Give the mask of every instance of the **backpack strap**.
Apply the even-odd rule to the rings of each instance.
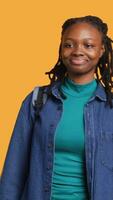
[[[33,91],[32,100],[32,104],[34,108],[37,100],[37,99],[39,91],[39,87],[35,87]]]
[[[43,87],[35,87],[33,93],[32,100],[32,104],[36,111],[36,114],[37,116],[39,111],[46,102],[47,98],[47,93],[44,92],[45,88],[45,86],[41,86]]]

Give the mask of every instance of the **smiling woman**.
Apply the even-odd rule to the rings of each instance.
[[[104,46],[102,40],[102,36],[98,30],[90,24],[83,22],[81,23],[75,24],[71,26],[71,28],[66,30],[62,37],[61,48],[61,58],[63,62],[67,69],[69,77],[74,81],[78,83],[86,83],[92,80],[94,76],[94,73],[96,69],[96,67],[101,56],[103,55],[104,51]]]
[[[107,35],[108,26],[101,19],[95,16],[86,16],[84,17],[68,19],[62,26],[61,44],[59,50],[59,57],[57,62],[50,72],[46,72],[50,80],[50,84],[44,87],[42,95],[37,97],[35,107],[32,105],[33,93],[32,91],[23,102],[15,125],[5,162],[0,184],[0,200],[76,200],[109,200],[113,199],[113,152],[113,103],[112,94],[113,84],[112,80],[113,70],[113,56],[112,41]],[[40,111],[38,105],[42,105],[42,109]],[[46,99],[43,104],[44,96]],[[40,96],[40,102],[38,101]]]

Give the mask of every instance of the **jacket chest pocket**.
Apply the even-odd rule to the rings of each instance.
[[[102,165],[103,165],[109,169],[113,171],[113,131],[112,133],[110,132],[104,132],[103,134],[102,132],[101,138],[101,142],[100,146],[101,150],[101,161]]]

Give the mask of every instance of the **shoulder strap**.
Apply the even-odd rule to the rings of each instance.
[[[45,86],[41,86],[43,87],[35,87],[33,93],[32,100],[32,104],[36,111],[36,112],[40,112],[39,111],[46,102],[47,98],[47,93],[44,92]]]
[[[33,91],[32,100],[32,104],[34,108],[35,106],[35,102],[36,102],[39,90],[39,87],[35,87]]]

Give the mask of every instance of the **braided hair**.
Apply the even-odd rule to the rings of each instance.
[[[90,24],[96,28],[97,28],[100,33],[102,33],[102,40],[105,50],[104,54],[102,56],[99,61],[95,72],[97,80],[102,83],[103,87],[104,86],[107,97],[107,103],[111,106],[109,107],[113,107],[112,102],[112,97],[113,83],[112,79],[113,71],[113,53],[112,42],[113,42],[110,37],[107,36],[108,28],[107,24],[102,21],[99,17],[93,16],[88,15],[88,16],[81,17],[77,18],[71,18],[65,21],[63,25],[62,26],[62,30],[61,35],[63,35],[68,28],[73,25],[79,23],[85,22]],[[45,73],[49,76],[50,82],[51,80],[50,85],[51,85],[57,80],[63,81],[65,77],[67,70],[61,59],[60,55],[61,51],[61,45],[60,43],[59,51],[59,55],[58,60],[54,67],[48,72]]]

